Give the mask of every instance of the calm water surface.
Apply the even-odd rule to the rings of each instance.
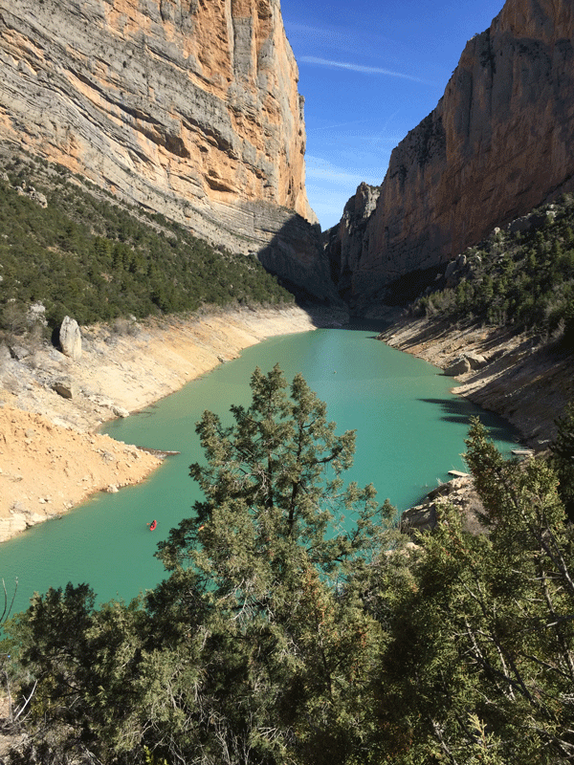
[[[249,377],[257,365],[266,373],[278,362],[289,380],[300,371],[312,389],[328,404],[328,419],[336,421],[338,434],[350,428],[357,431],[355,466],[347,476],[361,484],[374,483],[381,502],[387,498],[402,511],[441,481],[446,480],[450,469],[465,470],[462,454],[470,416],[481,411],[448,392],[454,382],[427,363],[378,343],[375,331],[323,329],[312,332],[275,338],[245,350],[241,358],[225,365],[140,414],[110,424],[106,431],[113,437],[134,444],[182,452],[177,456],[168,458],[156,473],[141,485],[121,490],[118,494],[102,494],[60,519],[43,524],[0,546],[0,573],[9,588],[18,576],[17,611],[25,608],[32,593],[72,583],[89,582],[101,602],[117,597],[127,600],[162,580],[163,566],[153,557],[157,543],[187,514],[198,495],[187,470],[190,463],[202,458],[194,425],[206,408],[215,412],[228,421],[231,403],[249,404]],[[515,434],[498,417],[481,413],[500,449],[507,450],[515,443]],[[156,518],[158,529],[152,533],[145,524]]]

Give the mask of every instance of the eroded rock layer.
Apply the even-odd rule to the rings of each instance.
[[[574,189],[574,154],[571,149],[574,129],[574,4],[569,0],[509,0],[487,31],[470,39],[437,107],[394,149],[383,185],[375,190],[362,185],[347,205],[338,228],[331,231],[330,251],[332,270],[342,293],[354,304],[366,304],[386,284],[404,274],[445,262],[488,235],[495,226],[502,226],[562,192]]]
[[[274,245],[289,251],[287,228],[294,224],[307,232],[306,249],[317,247],[317,235],[305,191],[303,102],[297,91],[298,69],[283,28],[279,0],[21,0],[0,0],[0,138],[61,164],[133,202],[142,204],[190,227],[201,236],[239,252],[256,252]],[[324,282],[324,274],[315,261],[311,273],[307,256],[301,266],[302,277]],[[285,265],[289,273],[297,269],[297,262]]]

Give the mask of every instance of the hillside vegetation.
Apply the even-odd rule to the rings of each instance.
[[[574,339],[574,197],[566,194],[559,202],[534,210],[529,216],[514,223],[506,230],[496,229],[489,238],[462,254],[454,265],[443,269],[436,287],[429,287],[414,305],[415,312],[447,318],[454,322],[477,322],[534,331],[547,338],[563,336],[565,341],[571,344]]]
[[[195,311],[204,305],[261,304],[294,303],[293,298],[261,265],[255,256],[238,256],[211,246],[160,215],[146,213],[140,208],[129,208],[83,179],[74,178],[67,170],[32,159],[2,156],[0,161],[0,329],[18,334],[27,331],[39,314],[29,309],[40,302],[45,308],[45,318],[50,329],[57,327],[65,315],[70,315],[83,325],[132,315],[139,319],[150,315]]]

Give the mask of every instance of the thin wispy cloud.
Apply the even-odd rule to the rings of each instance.
[[[298,24],[289,24],[286,29],[289,39],[293,42],[295,42],[298,49],[298,58],[305,50],[317,52],[318,50],[324,53],[328,51],[346,54],[352,53],[357,50],[360,38],[353,34],[352,30],[347,29],[345,34],[333,28],[322,28]]]
[[[333,183],[337,185],[346,187],[354,190],[362,181],[366,180],[371,183],[380,183],[384,175],[384,171],[372,169],[372,172],[366,174],[364,169],[358,170],[351,165],[349,168],[335,165],[324,158],[311,155],[306,155],[306,175],[308,180],[312,179],[317,182],[326,183]],[[380,180],[374,180],[373,173],[376,178],[380,175]]]
[[[312,56],[302,56],[299,60],[300,62],[348,70],[361,73],[381,75],[404,79],[428,85],[432,84],[427,81],[417,77],[399,72],[379,67],[367,66],[346,62],[335,61]]]
[[[285,28],[288,33],[299,34],[308,38],[314,41],[320,40],[341,41],[341,42],[345,41],[345,37],[342,32],[332,28],[324,27],[319,27],[305,24],[289,22],[285,22]]]
[[[368,48],[374,50],[380,50],[384,47],[387,51],[396,44],[392,39],[366,28],[353,29],[347,24],[342,28],[334,26],[326,27],[321,27],[299,23],[288,22],[285,26],[289,39],[293,38],[298,43],[303,43],[315,49],[321,48],[339,52],[351,53]]]
[[[324,159],[311,156],[306,156],[306,174],[307,180],[312,180],[323,183],[333,183],[347,187],[355,188],[361,182],[362,178],[358,172],[335,166]]]
[[[314,127],[306,132],[314,132],[327,130],[331,130],[336,128],[352,126],[352,125],[365,124],[369,122],[369,120],[356,120],[333,124]]]

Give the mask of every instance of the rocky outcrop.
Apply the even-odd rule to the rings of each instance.
[[[444,374],[447,376],[457,376],[465,374],[471,371],[480,369],[487,365],[488,361],[482,354],[472,352],[465,352],[451,362],[444,370]]]
[[[82,355],[82,341],[81,332],[77,321],[66,315],[61,323],[59,335],[60,346],[63,354],[71,358],[76,361],[80,359]]]
[[[385,285],[406,273],[444,263],[485,237],[496,225],[503,226],[560,193],[574,188],[574,157],[571,147],[574,124],[574,5],[568,0],[509,0],[487,31],[470,39],[437,107],[394,149],[375,209],[356,218],[357,196],[349,202],[339,226],[331,233],[331,267],[352,304],[364,305],[373,301]]]
[[[408,509],[401,515],[399,528],[415,540],[419,539],[422,533],[429,532],[436,527],[441,506],[449,505],[457,509],[461,515],[464,530],[476,535],[485,532],[485,528],[480,521],[480,517],[484,512],[484,507],[475,490],[471,475],[463,475],[440,485],[424,497],[421,503]]]
[[[331,265],[331,275],[341,297],[352,302],[353,298],[353,274],[356,269],[356,265],[360,263],[363,251],[369,251],[369,241],[368,224],[371,216],[375,209],[381,191],[379,187],[371,186],[363,182],[359,186],[355,194],[346,204],[341,221],[338,227],[331,229],[327,234],[328,240],[327,244]]]
[[[279,0],[64,0],[0,0],[0,141],[9,142],[66,167],[114,193],[186,225],[202,237],[237,252],[258,252],[269,247],[277,249],[273,259],[277,273],[298,271],[298,249],[289,245],[289,230],[294,226],[314,253],[313,267],[305,254],[301,266],[302,274],[325,293],[326,271],[317,252],[318,232],[305,193],[303,101],[297,90],[298,68],[283,29]]]

